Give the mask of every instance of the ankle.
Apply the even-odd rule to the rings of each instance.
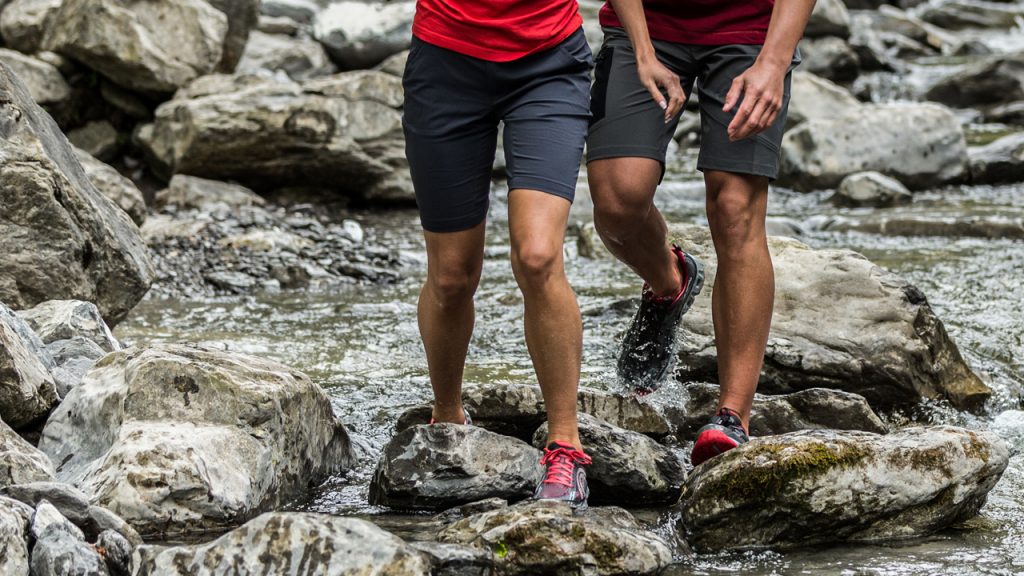
[[[466,418],[463,406],[459,403],[456,405],[446,405],[434,404],[432,411],[432,418],[435,423],[447,423],[464,424]]]
[[[668,263],[667,273],[653,282],[649,282],[652,292],[655,296],[660,298],[673,297],[680,293],[683,288],[685,280],[682,272],[680,260],[673,248],[671,248],[667,251],[668,257],[667,265]]]
[[[549,446],[552,442],[557,442],[561,444],[567,444],[572,446],[581,451],[584,451],[580,439],[578,435],[558,434],[548,434],[545,446]]]

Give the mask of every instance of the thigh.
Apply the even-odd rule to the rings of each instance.
[[[487,89],[487,67],[480,61],[415,39],[403,78],[405,93],[403,120],[407,156],[423,227],[427,231],[440,233],[466,230],[475,226],[485,219],[489,203],[490,179],[497,139],[497,118],[493,109],[493,98]]]
[[[543,260],[552,259],[560,259],[563,249],[564,240],[571,204],[568,200],[542,191],[518,188],[510,191],[509,200],[509,226],[512,254],[513,258],[526,254]]]
[[[634,50],[625,32],[617,28],[606,28],[604,43],[596,59],[595,78],[592,90],[592,118],[587,141],[587,163],[608,158],[635,157],[648,158],[664,164],[668,146],[678,122],[678,117],[665,124],[662,110],[639,79]],[[688,96],[692,88],[697,69],[688,49],[684,46],[668,42],[654,41],[657,56],[664,65],[680,76],[683,89]]]
[[[699,49],[703,69],[698,85],[701,119],[701,148],[698,160],[698,169],[706,172],[712,170],[766,177],[772,181],[778,176],[781,146],[790,96],[791,71],[799,62],[799,58],[795,56],[793,64],[785,78],[783,104],[774,123],[762,133],[734,142],[729,140],[727,129],[739,105],[729,112],[723,110],[726,96],[734,79],[753,65],[760,51],[760,46],[744,45],[727,45]]]
[[[479,278],[484,258],[485,236],[485,223],[482,222],[471,228],[455,232],[436,233],[424,230],[424,235],[428,260],[428,276],[436,278],[457,276],[455,277],[469,276],[474,286]]]

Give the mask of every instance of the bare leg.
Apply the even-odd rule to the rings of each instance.
[[[524,296],[526,341],[545,402],[549,422],[548,442],[561,441],[582,449],[578,433],[577,412],[577,395],[582,352],[582,323],[575,295],[566,278],[563,255],[563,244],[570,203],[563,198],[533,190],[515,189],[509,193],[509,218],[512,267],[518,284]]]
[[[483,222],[469,230],[450,233],[424,232],[428,259],[427,279],[421,291],[418,306],[418,323],[427,358],[430,379],[434,394],[433,418],[438,422],[464,423],[461,392],[464,367],[475,316],[473,298],[480,279],[483,257],[485,224]]]
[[[705,177],[707,192],[707,212],[718,261],[718,265],[712,298],[712,307],[718,357],[719,379],[721,389],[719,407],[727,407],[739,413],[745,428],[749,429],[750,410],[762,366],[773,311],[774,293],[774,274],[765,231],[768,185],[767,178],[707,170]]]

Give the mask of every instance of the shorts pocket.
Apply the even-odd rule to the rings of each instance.
[[[593,68],[594,64],[594,60],[593,55],[583,29],[579,29],[560,43],[558,47],[560,51],[568,56],[577,63],[584,65],[589,69]]]

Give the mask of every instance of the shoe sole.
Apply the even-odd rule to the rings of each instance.
[[[712,458],[739,446],[738,442],[719,430],[708,430],[700,435],[695,443],[691,453],[691,462],[694,466],[698,466],[703,463]]]

